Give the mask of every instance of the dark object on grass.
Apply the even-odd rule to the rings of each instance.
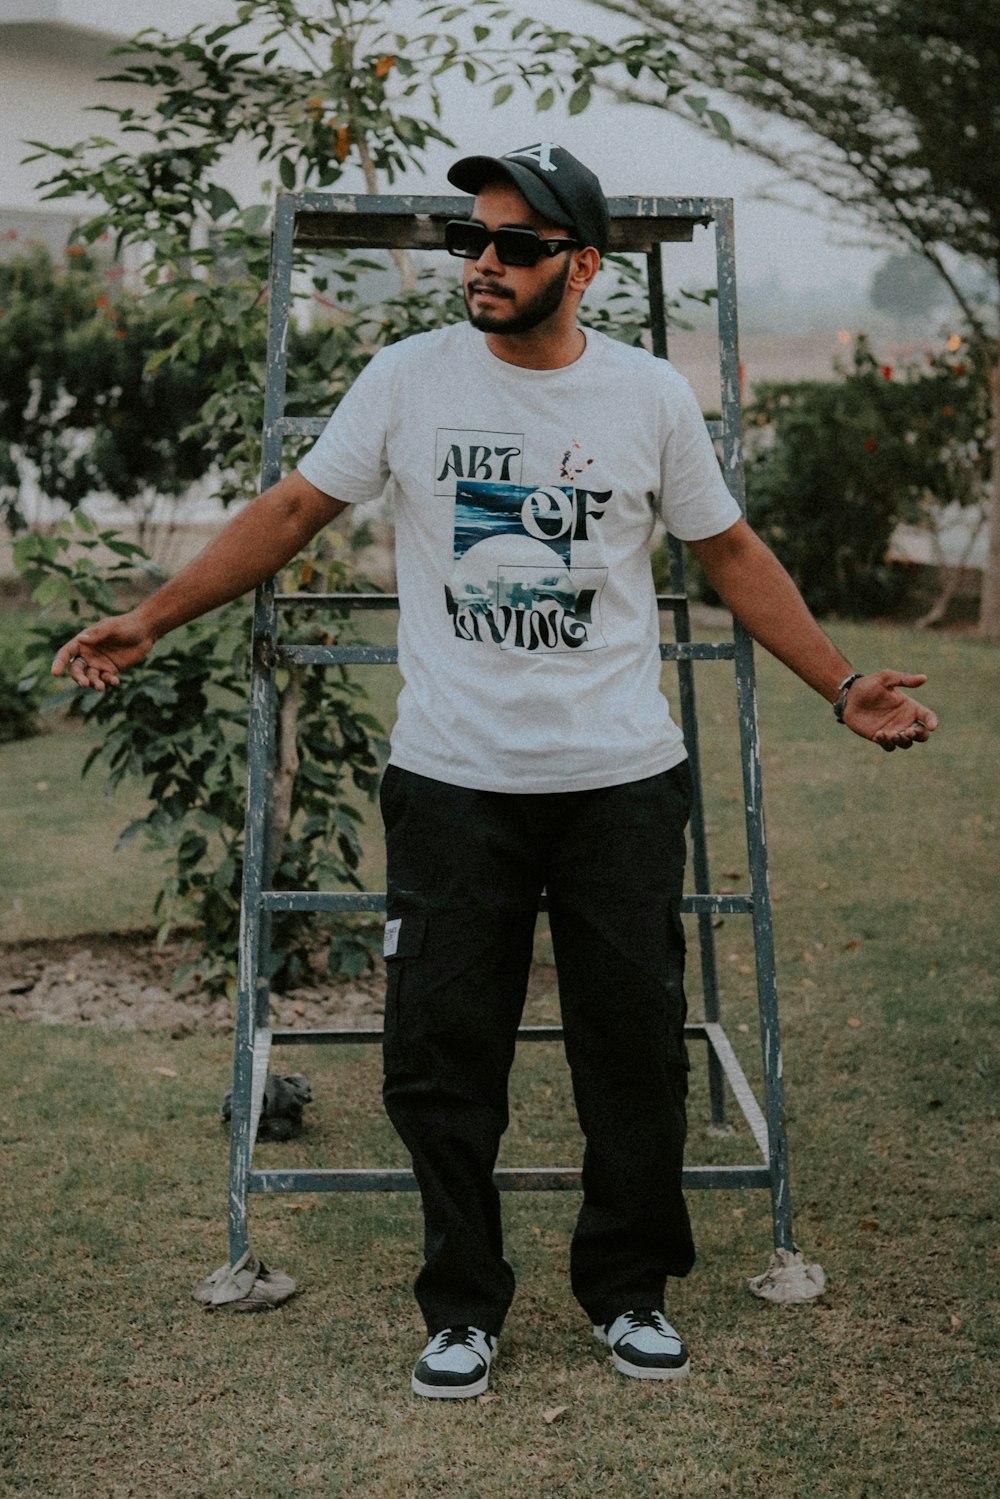
[[[313,1097],[308,1080],[301,1074],[283,1075],[268,1073],[265,1083],[261,1112],[256,1139],[266,1141],[285,1141],[298,1135],[302,1128],[303,1107],[312,1101]],[[225,1095],[221,1110],[222,1121],[227,1124],[231,1118],[231,1091]]]

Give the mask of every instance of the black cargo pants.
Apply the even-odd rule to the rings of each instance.
[[[514,1294],[514,1276],[503,1255],[500,1201],[491,1176],[508,1118],[507,1084],[524,1000],[540,893],[547,891],[567,1056],[585,1144],[582,1203],[571,1247],[571,1287],[592,1321],[602,1323],[633,1307],[661,1307],[666,1276],[685,1276],[694,1262],[694,1245],[680,1182],[686,1130],[687,1057],[684,1042],[684,937],[679,914],[691,787],[687,762],[667,772],[635,783],[589,791],[548,794],[493,793],[457,787],[389,766],[380,792],[388,849],[384,1098],[388,1114],[412,1157],[424,1210],[425,1262],[414,1288],[430,1333],[461,1323],[498,1333]]]

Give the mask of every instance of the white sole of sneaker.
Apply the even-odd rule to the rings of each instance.
[[[690,1371],[690,1360],[675,1368],[637,1366],[627,1362],[612,1350],[611,1360],[615,1368],[623,1374],[631,1378],[665,1380],[687,1377]]]
[[[425,1398],[459,1399],[475,1397],[487,1392],[489,1380],[488,1369],[478,1380],[468,1385],[450,1386],[430,1385],[418,1380],[415,1375],[411,1377],[411,1388],[413,1393]]]

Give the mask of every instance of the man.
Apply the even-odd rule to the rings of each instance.
[[[586,1140],[582,1203],[571,1249],[572,1288],[621,1373],[660,1380],[688,1373],[688,1350],[663,1313],[665,1280],[689,1272],[695,1256],[681,1185],[686,1086],[681,898],[690,780],[681,736],[659,691],[658,627],[648,554],[656,514],[690,547],[720,594],[761,643],[829,701],[851,730],[891,751],[928,739],[937,717],[903,692],[926,678],[887,670],[859,675],[817,626],[784,569],[748,527],[725,487],[691,389],[667,363],[578,326],[577,309],[608,245],[608,208],[596,176],[562,148],[546,142],[499,158],[469,157],[452,168],[448,180],[476,197],[472,219],[448,225],[448,249],[463,258],[468,322],[402,341],[373,358],[302,463],[231,522],[197,559],[135,610],[82,631],[59,652],[52,669],[103,691],[170,629],[269,578],[343,508],[395,486],[402,688],[382,796],[388,855],[384,1102],[412,1157],[425,1211],[425,1261],[415,1287],[430,1338],[412,1373],[415,1393],[455,1399],[482,1393],[513,1290],[492,1172],[507,1117],[507,1082],[524,996],[539,898],[546,891],[575,1100]]]

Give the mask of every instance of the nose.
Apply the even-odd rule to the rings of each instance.
[[[502,275],[504,271],[503,263],[497,257],[493,240],[491,239],[487,244],[482,253],[474,262],[474,266],[477,272],[490,275]]]

